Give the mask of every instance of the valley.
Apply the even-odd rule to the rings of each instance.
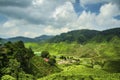
[[[120,32],[119,28],[115,28],[117,29],[112,29],[103,31],[101,32],[97,32],[93,30],[86,30],[72,31],[67,33],[63,33],[54,37],[48,39],[41,42],[29,42],[17,41],[2,43],[4,41],[1,41],[0,53],[1,65],[1,79],[3,80],[8,77],[12,80],[20,79],[29,80],[119,80],[120,76],[120,67],[119,69],[120,63]]]

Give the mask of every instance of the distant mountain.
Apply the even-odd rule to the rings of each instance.
[[[43,36],[35,37],[34,40],[38,42],[39,41],[43,41],[53,38],[54,36],[42,35]]]
[[[43,35],[38,37],[32,38],[24,37],[22,36],[14,37],[6,39],[4,39],[0,38],[0,43],[2,41],[6,42],[9,41],[13,42],[20,41],[20,40],[24,42],[42,42],[47,40],[53,37],[54,36]]]
[[[0,44],[4,42],[5,40],[6,39],[0,38]]]
[[[38,37],[32,38],[24,37],[18,36],[20,37],[16,37],[5,39],[0,38],[0,41],[6,42],[7,41],[11,41],[13,42],[21,40],[24,42],[43,42],[45,41],[54,43],[63,42],[68,42],[68,43],[72,42],[85,43],[95,41],[93,42],[98,42],[109,41],[114,37],[116,36],[120,38],[120,28],[112,28],[114,29],[110,29],[102,31],[93,30],[85,29],[79,30],[75,30],[65,33],[60,34],[60,35],[53,36],[43,35]]]
[[[79,30],[71,31],[67,33],[63,33],[54,37],[49,40],[51,42],[72,42],[76,41],[80,43],[82,43],[88,41],[92,38],[99,34],[101,32],[99,31],[94,30],[82,29],[84,30]]]
[[[2,39],[3,38],[0,38],[0,42]]]
[[[120,28],[113,28],[115,29],[110,29],[102,31],[90,30],[86,29],[80,30],[76,30],[65,33],[63,33],[54,37],[49,40],[49,42],[57,42],[55,43],[60,42],[76,42],[77,41],[79,43],[84,43],[92,41],[100,42],[105,41],[109,41],[115,36],[120,37]]]
[[[34,39],[26,37],[18,36],[19,37],[15,37],[6,39],[6,41],[12,41],[13,42],[20,41],[20,40],[24,42],[34,42]]]

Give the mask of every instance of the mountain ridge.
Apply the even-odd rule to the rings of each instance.
[[[109,41],[115,36],[116,36],[120,37],[120,28],[113,28],[111,29],[104,30],[102,31],[92,30],[86,29],[78,30],[70,31],[66,33],[63,33],[54,37],[49,40],[49,42],[56,42],[54,43],[63,42],[72,42],[77,41],[79,43],[86,43],[90,41],[100,42],[105,41]]]
[[[49,35],[43,35],[33,38],[26,37],[22,36],[13,37],[5,39],[4,38],[0,38],[0,41],[8,42],[9,41],[13,42],[20,41],[20,40],[24,42],[41,42],[42,40],[42,42],[53,37],[51,34],[51,36]]]
[[[101,42],[104,41],[109,41],[115,36],[116,36],[120,37],[120,28],[111,28],[113,29],[102,30],[104,31],[92,30],[88,29],[74,30],[70,31],[66,33],[62,33],[59,35],[54,36],[52,35],[43,35],[33,38],[26,37],[20,36],[9,38],[8,39],[0,38],[0,41],[6,41],[4,42],[10,41],[15,42],[21,40],[24,42],[46,42],[44,41],[50,42],[54,42],[52,43],[56,42],[54,43],[61,42],[75,42],[75,41],[79,43],[85,43],[91,41]]]

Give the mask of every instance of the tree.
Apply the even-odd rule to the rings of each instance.
[[[16,78],[18,78],[18,74],[21,70],[20,71],[21,67],[20,69],[20,63],[15,59],[9,59],[9,63],[8,61],[7,67],[2,68],[1,71],[1,72],[3,75],[8,74],[14,76]]]
[[[44,58],[49,58],[49,56],[50,56],[48,51],[42,51],[41,53],[41,57]]]
[[[48,62],[51,66],[54,66],[56,62],[55,58],[50,58]]]
[[[2,76],[1,80],[17,80],[15,78],[9,75],[6,75]]]
[[[19,48],[25,48],[24,43],[23,41],[19,41],[15,43],[16,47]]]
[[[66,57],[62,55],[61,57],[60,55],[60,59],[62,59],[66,60]]]

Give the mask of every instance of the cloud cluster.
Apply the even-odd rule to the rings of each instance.
[[[54,35],[72,30],[79,29],[94,29],[101,30],[116,27],[120,27],[120,20],[117,19],[113,17],[120,15],[119,3],[120,1],[118,0],[93,0],[81,0],[80,3],[81,6],[86,7],[86,4],[93,4],[104,3],[100,8],[99,13],[97,14],[94,12],[83,10],[82,10],[80,15],[78,16],[76,12],[75,11],[73,4],[72,5],[71,1],[73,2],[76,0],[13,0],[0,0],[0,14],[6,18],[8,19],[2,23],[0,23],[0,36],[5,37],[22,36],[33,37],[38,36],[43,34]]]
[[[119,6],[120,6],[119,3],[120,5],[120,0],[93,0],[95,1],[91,0],[80,0],[81,5],[84,5],[82,6],[89,4],[104,3],[110,3],[108,2],[116,4]]]
[[[0,0],[0,6],[13,6],[26,7],[30,5],[31,5],[32,1],[33,0]]]
[[[91,29],[93,29],[100,30],[112,28],[116,27],[120,27],[120,20],[115,19],[114,17],[118,15],[120,15],[120,12],[117,5],[112,3],[110,3],[102,5],[100,9],[100,13],[99,14],[93,13],[89,11],[90,12],[84,11],[83,11],[81,15],[79,17],[76,22],[71,23],[70,25],[76,27],[77,30],[78,28],[81,29],[88,29],[86,28]]]

